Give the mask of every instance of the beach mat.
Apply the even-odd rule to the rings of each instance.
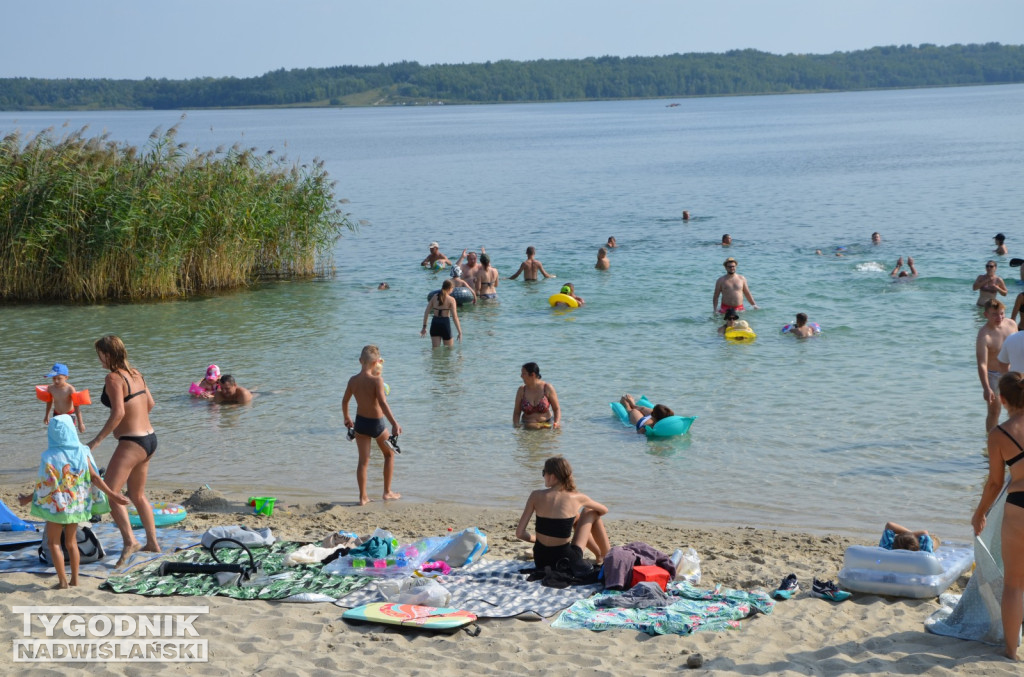
[[[100,578],[104,578],[115,571],[114,565],[120,556],[123,542],[115,524],[111,522],[102,522],[88,525],[100,541],[106,555],[101,561],[80,565],[80,574]],[[56,572],[51,565],[44,564],[39,560],[38,550],[42,534],[38,534],[35,542],[24,545],[20,550],[0,552],[0,573],[22,572],[47,574]],[[136,552],[130,557],[124,571],[159,558],[178,549],[190,547],[198,543],[201,535],[197,533],[181,529],[161,529],[158,533],[159,540],[163,553]],[[136,532],[136,538],[144,541],[144,534],[141,529]],[[23,532],[25,536],[29,536],[30,532]]]
[[[148,596],[169,596],[173,595],[196,596],[220,595],[243,600],[280,600],[300,602],[332,602],[364,586],[371,580],[367,577],[335,575],[324,573],[322,564],[285,566],[284,558],[305,544],[288,541],[277,541],[272,546],[250,548],[257,564],[268,579],[258,576],[259,584],[247,588],[233,584],[221,585],[216,576],[207,574],[171,574],[160,576],[157,571],[163,562],[180,562],[200,564],[216,564],[208,549],[202,547],[190,548],[158,562],[121,574],[110,576],[100,587],[118,593],[130,593]],[[249,565],[249,556],[243,549],[217,548],[217,556],[222,562]]]
[[[597,601],[606,595],[601,595],[578,601],[565,611],[551,624],[551,628],[600,630],[625,629],[643,632],[650,635],[689,635],[698,631],[717,631],[739,629],[741,620],[759,613],[771,614],[775,603],[763,590],[746,591],[729,589],[719,585],[712,589],[699,589],[684,581],[670,583],[667,592],[673,602],[669,606],[644,608],[596,607]],[[607,595],[616,596],[624,594],[617,591],[606,591]]]
[[[531,613],[547,618],[578,601],[594,594],[602,589],[602,585],[571,586],[564,589],[559,589],[541,586],[540,581],[530,582],[525,574],[519,574],[520,570],[531,566],[532,562],[513,560],[484,560],[464,568],[453,569],[451,575],[436,578],[452,594],[448,606],[468,611],[482,618],[507,618],[526,613]],[[339,600],[335,604],[342,607],[356,607],[366,604],[386,601],[377,588],[377,584],[373,583]]]

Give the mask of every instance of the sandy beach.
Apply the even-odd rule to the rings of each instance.
[[[700,554],[704,588],[716,583],[735,588],[772,590],[786,573],[796,573],[803,591],[791,600],[778,602],[773,613],[743,621],[741,630],[687,636],[651,636],[630,631],[589,632],[551,629],[551,619],[480,619],[480,636],[435,634],[370,625],[352,626],[340,618],[343,609],[327,603],[306,604],[176,596],[156,598],[99,590],[100,579],[84,576],[78,589],[51,590],[56,576],[21,573],[0,575],[0,588],[5,600],[1,645],[8,647],[21,635],[21,617],[12,615],[11,607],[22,605],[209,605],[210,613],[197,628],[209,644],[210,663],[14,664],[11,650],[0,651],[0,668],[6,674],[99,674],[312,675],[345,672],[404,674],[571,674],[575,675],[678,674],[692,654],[701,654],[704,664],[693,673],[735,674],[834,675],[840,674],[1017,675],[1020,668],[1001,657],[999,648],[925,633],[923,622],[939,605],[935,599],[915,600],[859,595],[838,605],[809,595],[811,577],[836,579],[849,538],[746,528],[699,529],[680,524],[611,520],[607,525],[613,545],[642,540],[667,552],[691,545]],[[513,538],[518,511],[443,503],[377,502],[361,507],[332,503],[278,505],[272,516],[253,516],[243,505],[245,497],[227,496],[227,504],[213,510],[193,509],[182,527],[201,532],[214,525],[270,526],[277,538],[314,542],[339,529],[368,533],[377,527],[387,528],[401,539],[444,533],[475,525],[488,534],[491,559],[529,559],[530,546]],[[185,489],[153,493],[151,500],[187,501],[195,492]],[[0,497],[20,515],[27,516],[14,499],[21,486],[0,488]],[[963,576],[950,591],[959,592],[968,580]]]

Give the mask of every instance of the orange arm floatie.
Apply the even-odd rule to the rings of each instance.
[[[91,405],[91,400],[88,389],[77,391],[72,394],[72,402],[77,406]]]
[[[44,402],[52,402],[52,396],[48,390],[48,386],[44,385],[35,386],[36,398]]]

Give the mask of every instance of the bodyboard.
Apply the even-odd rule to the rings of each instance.
[[[446,631],[454,631],[476,621],[478,616],[468,611],[452,608],[441,608],[395,603],[371,603],[347,610],[342,615],[343,619],[354,622],[370,622],[429,630]]]

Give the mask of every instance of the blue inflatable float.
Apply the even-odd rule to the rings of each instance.
[[[654,426],[645,426],[645,433],[648,438],[661,438],[672,437],[686,434],[697,417],[670,416],[658,421]],[[628,413],[623,405],[619,402],[611,402],[610,406],[613,412],[623,425],[631,428],[636,427],[630,421]],[[636,401],[637,406],[651,408],[655,405],[644,396]]]

